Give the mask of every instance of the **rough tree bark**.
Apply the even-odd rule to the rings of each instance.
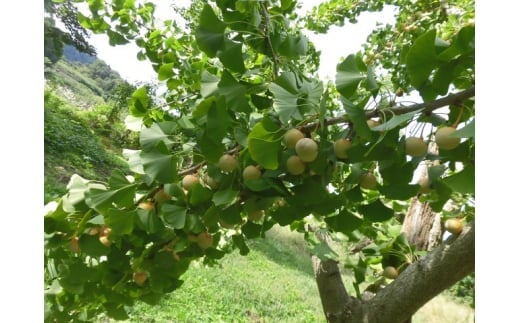
[[[419,201],[418,197],[414,197],[411,201],[407,214],[403,222],[401,232],[405,233],[410,244],[415,246],[417,250],[430,250],[440,242],[441,236],[441,230],[440,215],[434,212],[431,208],[428,203],[423,203]],[[420,177],[428,178],[428,168],[434,163],[426,161],[419,166],[418,171]],[[438,149],[435,143],[431,142],[429,148],[429,153],[438,154]]]
[[[441,292],[466,276],[474,272],[475,242],[474,222],[468,225],[459,236],[454,236],[432,249],[437,243],[441,234],[440,219],[427,205],[423,205],[416,199],[415,207],[409,211],[403,230],[407,232],[409,241],[421,250],[431,250],[427,255],[410,265],[389,285],[381,290],[372,298],[363,301],[348,295],[343,284],[337,262],[330,260],[322,260],[313,256],[313,266],[320,295],[325,315],[329,322],[376,323],[402,323],[409,322],[413,314],[426,303]],[[415,111],[419,108],[426,112],[444,106],[449,105],[474,96],[475,87],[431,102],[392,110],[393,115]],[[329,123],[346,120],[344,115],[327,121]],[[308,125],[304,127],[315,127],[315,125]]]
[[[347,322],[348,312],[349,307],[352,307],[351,302],[356,302],[357,300],[349,296],[346,291],[337,262],[330,259],[326,260],[322,260],[316,256],[312,256],[312,261],[314,272],[316,276],[317,285],[325,316],[328,322],[335,323],[340,323]]]
[[[401,232],[405,233],[410,244],[415,246],[417,250],[430,250],[437,245],[441,235],[440,216],[432,210],[428,203],[421,203],[416,196],[412,200],[403,224]]]
[[[409,266],[389,285],[381,290],[371,299],[363,302],[348,295],[343,285],[337,265],[334,261],[328,260],[313,259],[317,282],[325,314],[329,322],[376,323],[399,323],[404,322],[408,319],[421,307],[441,292],[474,271],[475,267],[475,233],[474,222],[471,222],[460,235],[452,237],[435,248],[425,256]],[[345,302],[341,305],[338,300],[329,300],[333,297]]]
[[[440,215],[434,212],[427,201],[424,203],[420,201],[418,197],[414,197],[411,201],[407,214],[403,222],[401,232],[405,233],[409,244],[414,246],[418,250],[430,250],[440,242],[441,232]],[[428,168],[430,163],[426,162],[419,167],[418,172],[420,177],[428,178]],[[430,143],[429,151],[436,154],[438,150],[435,143]],[[412,323],[412,316],[405,321],[402,323]]]

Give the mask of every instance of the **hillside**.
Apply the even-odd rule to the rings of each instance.
[[[99,59],[80,52],[71,46],[65,45],[63,57],[54,64],[46,61],[45,72],[46,87],[53,89],[57,95],[64,97],[70,103],[82,109],[91,109],[97,105],[106,103],[114,91],[119,85],[124,84],[129,85],[126,81],[122,79],[118,72],[114,71],[103,61]]]
[[[46,60],[44,102],[44,140],[45,204],[65,193],[65,188],[71,175],[75,173],[90,179],[104,180],[114,168],[127,169],[126,162],[120,157],[122,147],[131,147],[137,144],[135,135],[126,130],[123,121],[126,114],[126,100],[135,88],[124,80],[102,60],[81,53],[69,46],[64,49],[64,56],[53,65]]]

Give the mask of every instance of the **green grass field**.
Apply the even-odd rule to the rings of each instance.
[[[184,285],[162,301],[159,305],[151,306],[141,303],[135,306],[128,322],[304,322],[325,322],[311,264],[310,256],[307,250],[302,236],[285,228],[275,227],[267,233],[268,239],[251,241],[251,253],[246,257],[240,256],[237,252],[224,258],[219,267],[207,268],[201,265],[194,265],[184,276]],[[439,295],[419,311],[414,318],[414,323],[459,323],[473,322],[474,311],[468,306],[457,303],[448,296]],[[344,273],[343,278],[347,289],[351,291],[350,276]]]

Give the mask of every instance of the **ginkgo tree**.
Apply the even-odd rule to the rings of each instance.
[[[302,232],[317,260],[314,265],[325,316],[329,322],[403,322],[431,298],[474,271],[474,103],[474,3],[470,1],[327,1],[303,18],[296,13],[297,0],[264,1],[242,0],[194,1],[188,9],[176,8],[171,20],[156,23],[153,3],[128,0],[72,1],[88,5],[88,13],[77,12],[82,27],[109,36],[111,46],[133,42],[141,48],[136,58],[149,61],[167,90],[159,107],[144,87],[136,90],[129,101],[130,121],[139,123],[141,149],[124,151],[132,174],[115,169],[106,183],[72,176],[66,194],[58,200],[56,209],[44,216],[45,243],[46,321],[92,320],[102,311],[114,319],[126,319],[128,308],[137,300],[155,305],[163,296],[182,287],[183,275],[194,260],[212,264],[235,250],[248,255],[248,240],[262,237],[276,224]],[[367,45],[357,53],[347,53],[338,64],[334,83],[325,83],[318,78],[319,53],[302,31],[303,27],[324,33],[331,24],[342,24],[346,18],[354,22],[361,12],[381,10],[384,5],[394,5],[398,9],[396,25],[380,26],[369,37]],[[401,232],[399,218],[411,197],[417,197],[446,218],[458,218],[449,225],[452,236],[428,252],[416,251]],[[340,233],[351,242],[368,241],[344,266],[354,272],[356,295],[349,295],[343,286],[334,253],[326,239]],[[411,104],[400,100],[403,94],[416,90],[424,101]],[[428,162],[427,176],[418,182],[413,181],[415,169]],[[442,211],[448,201],[456,206],[449,212]],[[435,142],[439,148],[434,152],[424,147]]]

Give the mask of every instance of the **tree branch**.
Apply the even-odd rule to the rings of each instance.
[[[360,306],[360,302],[356,298],[349,296],[343,283],[337,260],[330,259],[321,259],[313,254],[311,259],[324,314],[328,323],[347,323],[351,308]],[[325,232],[320,232],[317,227],[309,227],[309,230],[316,232],[316,237],[323,243],[328,244],[328,234]]]
[[[456,104],[475,95],[475,86],[468,89],[457,93],[452,94],[434,101],[406,106],[399,106],[391,109],[392,113],[396,115],[402,114],[414,111],[418,111],[424,109],[424,112],[430,112],[436,109],[449,105]],[[347,114],[346,115],[326,119],[322,125],[326,126],[343,123],[351,121]],[[196,172],[201,167],[205,165],[205,162],[201,162],[179,171],[178,175],[182,176]],[[301,128],[301,132],[310,132],[316,129],[320,126],[320,122],[315,122],[306,125]],[[381,111],[377,110],[368,112],[366,114],[367,119],[378,115]],[[236,147],[226,152],[226,153],[230,154],[238,152],[238,147]],[[275,61],[275,75],[277,72],[278,68]],[[265,5],[261,2],[262,7],[266,11]],[[273,52],[273,57],[276,57],[274,51]]]
[[[391,111],[385,112],[380,110],[370,111],[366,111],[366,118],[369,119],[378,116],[382,113],[386,113],[390,115],[398,115],[408,113],[410,112],[423,110],[428,113],[445,106],[457,104],[468,98],[474,97],[475,93],[475,88],[474,86],[470,88],[447,96],[433,101],[407,106],[397,106],[389,110]],[[326,119],[323,124],[326,126],[337,124],[345,123],[350,121],[350,117],[346,115]],[[303,132],[310,132],[320,127],[320,122],[315,122],[303,126],[300,130]]]
[[[179,177],[180,176],[183,176],[194,173],[200,168],[204,166],[207,163],[204,161],[199,163],[198,163],[191,166],[178,172]]]
[[[197,172],[197,171],[207,163],[206,161],[202,161],[202,162],[195,164],[179,171],[178,174],[179,176],[183,176]],[[234,154],[239,152],[240,150],[240,146],[236,146],[236,147],[224,152],[226,154]]]
[[[312,258],[313,269],[315,274],[317,285],[323,309],[327,322],[336,323],[348,322],[349,310],[352,307],[358,307],[360,302],[356,299],[348,295],[342,280],[341,274],[338,266],[337,261],[329,259],[323,260],[313,255]]]
[[[451,238],[433,250],[427,255],[411,265],[406,270],[400,274],[396,280],[376,294],[376,296],[355,310],[353,322],[390,323],[402,322],[410,317],[427,302],[444,290],[471,273],[475,271],[475,234],[474,221],[463,230],[459,236]]]
[[[267,44],[272,56],[273,60],[273,64],[274,76],[277,77],[279,72],[278,62],[278,58],[274,50],[269,33],[270,33],[269,28],[271,21],[270,23],[269,13],[265,4],[265,2],[260,2],[260,6],[261,6],[265,21],[265,35]]]
[[[470,88],[447,96],[433,101],[407,106],[402,106],[391,109],[392,112],[397,115],[420,110],[424,108],[424,112],[431,112],[436,109],[446,106],[459,104],[463,101],[470,98],[475,96],[475,86]],[[372,115],[372,117],[377,116],[377,110],[376,113]]]

